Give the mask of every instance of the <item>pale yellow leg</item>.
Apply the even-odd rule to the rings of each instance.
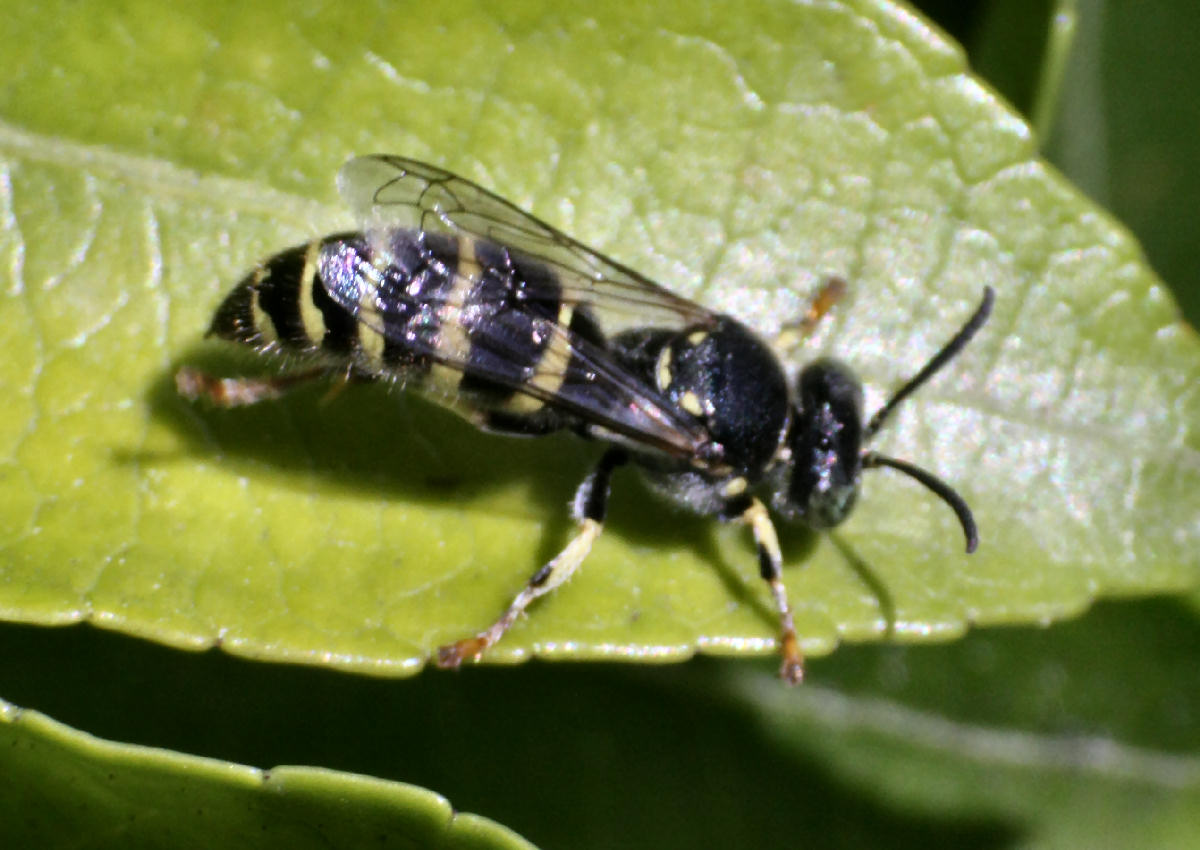
[[[587,557],[594,542],[601,532],[602,523],[586,517],[581,523],[579,531],[562,552],[535,573],[525,587],[519,592],[503,615],[490,627],[474,636],[440,647],[437,652],[436,665],[443,668],[456,668],[465,660],[478,658],[486,650],[495,644],[534,600],[552,591],[568,580]]]
[[[782,661],[780,676],[789,684],[799,684],[803,678],[803,657],[795,631],[793,615],[787,593],[781,577],[782,555],[775,529],[765,506],[758,499],[754,499],[738,519],[752,529],[758,549],[761,575],[769,584],[779,615],[781,627],[780,646]]]
[[[267,400],[278,399],[300,384],[322,377],[327,373],[323,370],[317,369],[286,375],[261,378],[222,378],[188,367],[179,370],[175,379],[177,392],[191,402],[203,398],[220,407],[234,407],[250,405]]]
[[[846,282],[840,277],[829,277],[812,300],[804,316],[792,325],[786,326],[776,339],[774,344],[778,350],[785,351],[798,347],[809,334],[811,334],[821,320],[843,297],[847,288]]]

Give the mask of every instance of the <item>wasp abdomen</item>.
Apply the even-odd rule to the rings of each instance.
[[[234,288],[218,308],[208,332],[221,338],[263,349],[278,349],[299,353],[313,354],[321,352],[343,357],[353,355],[358,346],[359,332],[356,319],[331,299],[318,277],[318,258],[324,246],[342,241],[340,237],[329,237],[281,252],[261,265]]]
[[[570,418],[546,409],[546,401],[560,393],[578,393],[588,370],[577,364],[570,340],[580,338],[603,347],[603,338],[584,309],[564,302],[558,278],[547,266],[494,243],[409,230],[395,230],[384,234],[342,233],[284,251],[264,263],[230,292],[214,317],[209,334],[264,350],[313,356],[362,375],[402,380],[408,388],[430,395],[480,425],[504,432],[543,433],[566,426]]]

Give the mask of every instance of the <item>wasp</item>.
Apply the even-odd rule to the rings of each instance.
[[[186,368],[176,376],[181,395],[231,407],[276,397],[303,380],[322,375],[400,384],[450,407],[486,431],[532,437],[566,429],[606,447],[570,503],[578,531],[559,554],[536,571],[492,626],[437,650],[436,664],[452,669],[492,647],[533,601],[563,584],[584,561],[602,530],[614,471],[629,463],[639,468],[650,486],[680,508],[749,526],[757,547],[758,565],[778,611],[783,680],[799,683],[804,662],[782,576],[782,556],[770,511],[785,521],[827,530],[845,520],[857,499],[862,471],[887,466],[922,484],[954,510],[971,553],[979,540],[971,509],[949,484],[911,463],[866,448],[897,406],[965,347],[990,316],[994,291],[985,287],[982,302],[953,337],[869,419],[864,419],[862,384],[846,365],[827,357],[807,364],[791,384],[774,350],[743,323],[684,299],[566,235],[478,185],[430,164],[392,155],[353,157],[338,173],[338,192],[359,217],[361,229],[320,238],[268,258],[230,292],[216,312],[208,334],[268,353],[292,354],[313,363],[307,371],[265,379],[219,378]],[[844,285],[833,279],[820,291],[803,323],[810,326],[836,301]]]

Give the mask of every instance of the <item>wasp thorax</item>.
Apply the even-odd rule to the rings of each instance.
[[[665,346],[659,359],[658,384],[676,406],[701,420],[715,442],[724,447],[723,463],[740,475],[757,478],[775,453],[787,419],[786,379],[778,362],[766,345],[741,324],[722,316],[714,328],[686,330],[674,336]]]

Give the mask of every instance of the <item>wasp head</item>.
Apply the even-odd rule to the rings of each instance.
[[[897,405],[915,391],[963,349],[989,317],[995,293],[986,286],[981,304],[956,335],[938,352],[864,424],[862,387],[847,365],[826,357],[809,364],[799,375],[790,428],[772,475],[774,508],[785,518],[802,522],[818,530],[836,526],[848,516],[856,500],[863,469],[886,467],[903,473],[929,489],[954,511],[963,529],[968,553],[975,550],[979,539],[972,514],[964,499],[948,484],[927,471],[908,462],[862,448],[878,432]]]
[[[860,384],[848,367],[836,360],[824,358],[810,364],[800,373],[790,429],[785,442],[787,460],[782,469],[784,480],[778,481],[774,506],[786,518],[820,529],[836,526],[846,518],[855,503],[862,468],[863,396]]]

